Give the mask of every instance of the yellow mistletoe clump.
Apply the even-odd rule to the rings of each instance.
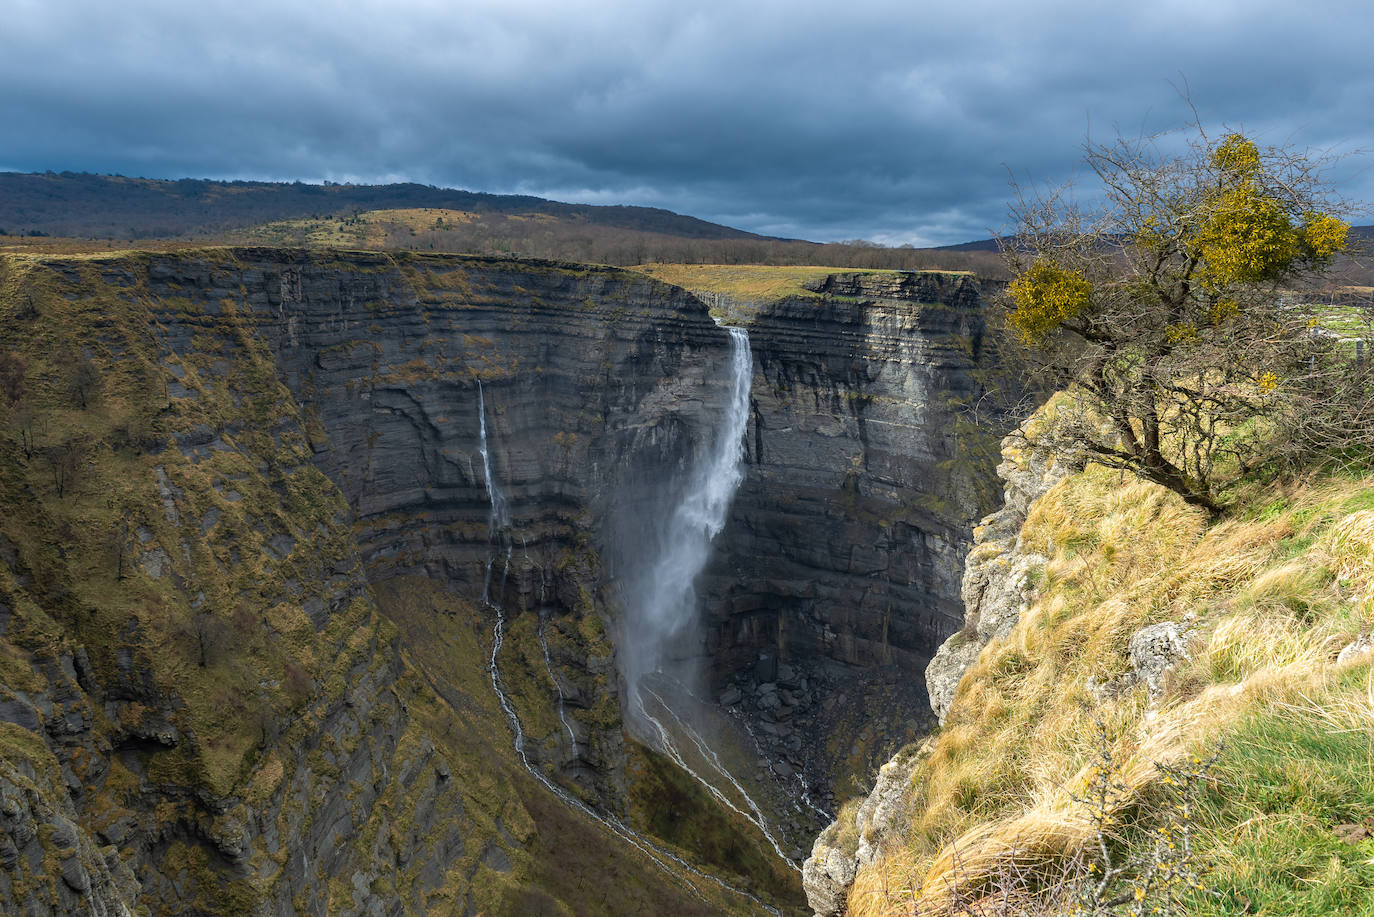
[[[1049,260],[1042,259],[1035,262],[1009,285],[1008,292],[1015,306],[1008,320],[1026,342],[1033,343],[1042,340],[1051,332],[1087,309],[1091,301],[1092,286],[1081,271],[1065,268]]]
[[[1219,170],[1230,173],[1241,180],[1251,180],[1260,170],[1260,153],[1255,143],[1239,133],[1232,133],[1225,138],[1212,154],[1212,164]]]
[[[1295,229],[1280,202],[1250,185],[1224,191],[1214,202],[1209,217],[1198,234],[1198,249],[1208,267],[1212,279],[1219,284],[1257,282],[1275,278],[1287,271],[1299,253]]]
[[[1256,283],[1280,279],[1300,264],[1322,265],[1347,246],[1348,223],[1328,214],[1317,212],[1304,215],[1299,224],[1283,200],[1263,185],[1263,162],[1257,145],[1240,134],[1231,134],[1216,149],[1210,159],[1220,174],[1220,188],[1210,203],[1196,237],[1196,252],[1207,265],[1206,278],[1214,288],[1234,283]]]
[[[1347,222],[1325,213],[1316,213],[1308,216],[1300,231],[1302,244],[1307,258],[1315,263],[1324,263],[1347,247],[1349,226]]]

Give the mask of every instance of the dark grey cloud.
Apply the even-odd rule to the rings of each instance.
[[[825,240],[862,237],[888,242],[944,243],[979,237],[1004,223],[1009,169],[1021,180],[1055,183],[1074,176],[1083,140],[1180,126],[1192,116],[1176,89],[1184,75],[1205,125],[1243,127],[1264,141],[1340,149],[1373,148],[1374,20],[1357,3],[1161,2],[1104,10],[1085,2],[916,4],[891,2],[531,2],[527,0],[433,0],[189,3],[176,0],[9,0],[0,45],[0,169],[112,171],[130,175],[420,182],[582,201],[657,205],[757,231]],[[1374,200],[1370,163],[1355,156],[1337,171],[1348,196]]]

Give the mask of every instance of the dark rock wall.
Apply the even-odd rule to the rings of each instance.
[[[477,600],[493,549],[478,440],[477,383],[482,382],[494,475],[511,503],[508,680],[521,686],[531,756],[562,768],[587,797],[617,809],[623,760],[611,647],[592,623],[608,599],[590,531],[611,505],[630,504],[653,483],[649,469],[681,462],[701,438],[727,337],[689,294],[621,271],[489,260],[237,249],[37,263],[0,300],[26,323],[0,342],[7,349],[73,339],[97,362],[99,411],[75,414],[59,392],[38,403],[91,429],[82,478],[59,500],[41,459],[24,462],[11,429],[0,444],[12,459],[0,488],[0,647],[7,662],[0,685],[0,910],[39,913],[135,911],[217,913],[424,913],[439,894],[449,907],[501,912],[531,874],[562,882],[555,868],[522,851],[569,828],[545,818],[536,834],[517,793],[527,791],[485,671],[492,622]],[[579,760],[567,761],[536,732],[561,733],[532,623],[534,612],[570,621],[544,627],[579,731]],[[445,608],[423,603],[403,625],[380,614],[369,588],[419,574],[463,598]],[[660,872],[611,852],[642,902],[670,892]],[[110,556],[122,530],[129,564],[118,580]],[[207,634],[217,642],[209,665],[195,647]],[[39,417],[45,444],[65,423]],[[52,547],[52,531],[91,544]]]
[[[978,421],[967,412],[985,393],[984,315],[978,284],[965,275],[837,275],[817,286],[824,298],[793,298],[759,308],[749,329],[756,362],[746,475],[708,575],[705,604],[710,623],[708,653],[717,686],[732,682],[743,691],[744,707],[768,723],[777,713],[751,706],[750,688],[775,680],[779,661],[808,678],[808,691],[792,691],[791,723],[778,728],[793,748],[828,749],[817,762],[791,752],[792,765],[814,764],[835,777],[857,763],[883,759],[929,715],[921,673],[938,644],[963,621],[958,583],[973,524],[996,500],[991,467],[1002,416],[987,409]]]
[[[254,307],[271,322],[266,328],[289,386],[317,420],[316,461],[356,508],[362,554],[374,579],[413,571],[441,577],[480,589],[488,555],[490,506],[479,448],[479,382],[485,407],[492,477],[507,501],[523,552],[537,553],[547,538],[570,541],[612,505],[626,505],[708,436],[714,407],[702,398],[724,397],[716,376],[727,342],[699,302],[682,291],[623,271],[576,265],[477,258],[408,258],[402,267],[384,256],[355,255],[353,271],[314,258],[302,264],[263,266],[279,289]]]
[[[824,655],[850,664],[897,663],[917,671],[960,620],[959,576],[972,522],[987,505],[975,431],[960,431],[960,411],[981,393],[974,377],[983,331],[978,287],[962,276],[923,275],[905,282],[884,283],[860,277],[825,287],[839,298],[786,300],[762,311],[749,330],[757,364],[746,476],[721,545],[710,607],[719,632],[711,658],[724,672],[750,661],[755,647],[781,647],[784,655]]]
[[[580,265],[453,256],[315,255],[270,249],[238,249],[233,273],[179,258],[153,259],[153,295],[191,297],[193,306],[213,312],[223,298],[245,303],[255,317],[257,334],[273,349],[278,370],[309,420],[305,427],[316,465],[338,486],[351,506],[360,555],[372,583],[414,573],[432,578],[471,601],[498,600],[511,617],[524,613],[557,620],[595,614],[613,632],[617,597],[602,560],[605,519],[636,516],[642,506],[657,505],[692,452],[708,442],[725,394],[726,337],[699,300],[679,289],[624,271]],[[618,805],[622,756],[619,720],[581,716],[597,699],[617,703],[618,686],[599,646],[554,648],[577,704],[570,716],[593,735],[576,756],[555,762],[599,798]],[[481,445],[479,406],[483,404],[492,481],[509,507],[509,530],[494,534]]]
[[[98,911],[138,900],[154,908],[325,913],[422,911],[462,860],[468,881],[515,849],[506,828],[520,807],[449,773],[518,772],[483,667],[491,625],[479,600],[494,580],[510,621],[508,658],[532,758],[597,803],[623,810],[625,757],[612,661],[617,595],[605,527],[660,506],[716,426],[724,399],[728,339],[695,296],[637,275],[607,268],[484,258],[232,249],[45,265],[37,327],[98,291],[102,302],[87,309],[102,360],[142,360],[139,395],[162,413],[127,458],[141,503],[133,577],[116,591],[157,596],[143,613],[62,597],[59,619],[88,622],[47,642],[16,643],[12,656],[37,673],[0,686],[0,811],[11,842],[0,846],[0,900],[46,912],[83,897]],[[863,773],[906,734],[925,703],[920,668],[961,618],[958,575],[972,520],[989,507],[990,452],[1001,430],[972,430],[960,410],[980,395],[981,317],[977,285],[962,276],[914,275],[887,280],[832,277],[817,292],[762,308],[750,328],[755,370],[744,482],[700,587],[711,677],[753,721],[775,773],[828,783],[841,773]],[[213,701],[187,702],[198,622],[232,615],[251,640],[287,641],[312,668],[289,722],[214,738]],[[455,596],[474,625],[446,651],[475,671],[442,672],[418,663],[368,587],[419,579]],[[226,649],[246,704],[281,714],[292,689],[278,659],[259,682],[253,652]],[[16,595],[34,609],[53,595],[19,550],[0,572],[0,639]],[[479,384],[494,482],[509,503],[510,529],[495,538],[479,440]],[[425,732],[440,709],[482,737],[446,746]],[[555,669],[578,740],[574,755],[552,710]],[[552,658],[546,670],[534,635],[547,633]],[[239,619],[262,608],[262,634]]]

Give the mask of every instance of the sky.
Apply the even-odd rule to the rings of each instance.
[[[1197,0],[1115,4],[1075,2],[777,2],[530,0],[119,0],[0,0],[0,171],[73,170],[147,177],[377,182],[405,181],[579,202],[657,206],[765,234],[825,241],[862,238],[886,244],[955,244],[1005,229],[1012,179],[1026,188],[1071,182],[1092,195],[1081,161],[1084,143],[1185,128],[1196,114],[1206,130],[1242,129],[1260,142],[1344,154],[1330,176],[1347,198],[1373,200],[1374,152],[1374,15],[1358,3]]]

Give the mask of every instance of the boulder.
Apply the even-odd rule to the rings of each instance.
[[[1166,673],[1179,662],[1188,658],[1186,640],[1190,628],[1186,622],[1182,623],[1169,621],[1143,627],[1130,638],[1128,648],[1134,679],[1145,684],[1151,700],[1157,699],[1163,689],[1163,681]]]
[[[1374,649],[1374,641],[1369,634],[1363,634],[1342,649],[1338,654],[1336,660],[1336,665],[1344,665],[1369,652]]]

